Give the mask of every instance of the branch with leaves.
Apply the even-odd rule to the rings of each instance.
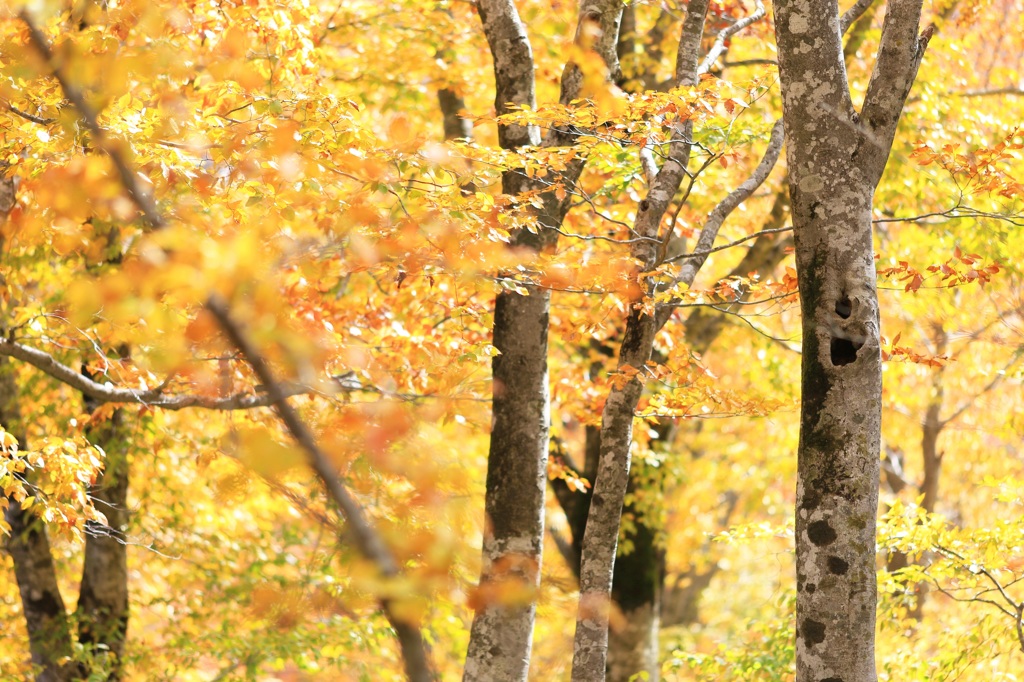
[[[397,563],[383,540],[370,523],[361,507],[343,484],[326,454],[321,450],[312,434],[286,400],[293,393],[277,382],[268,365],[232,318],[225,302],[214,294],[207,301],[206,308],[214,316],[229,339],[239,350],[263,384],[266,393],[260,396],[231,398],[237,403],[252,406],[272,405],[292,436],[307,455],[309,462],[347,522],[348,532],[359,551],[388,579],[400,575]],[[85,126],[94,135],[96,143],[114,162],[124,187],[150,227],[158,229],[167,225],[150,194],[142,190],[135,173],[117,146],[98,123],[97,116],[54,59],[49,43],[28,12],[24,10],[19,16],[28,27],[32,44],[45,59],[67,98],[77,109]],[[396,616],[390,599],[382,598],[380,602],[382,610],[395,631],[402,651],[407,678],[413,682],[429,682],[435,679],[426,644],[418,626]],[[83,377],[46,354],[10,341],[4,341],[0,347],[14,357],[26,360],[87,394],[94,393],[98,396],[118,396],[124,402],[144,402],[137,393],[129,389],[109,389]],[[160,406],[178,409],[201,402],[197,396],[191,396],[191,405],[168,401]],[[140,396],[160,403],[159,388],[148,394],[144,393]]]

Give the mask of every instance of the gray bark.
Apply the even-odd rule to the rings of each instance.
[[[897,123],[930,33],[918,38],[920,0],[893,0],[888,3],[879,54],[860,115],[853,108],[846,76],[837,4],[826,0],[780,0],[775,7],[797,266],[803,317],[802,395],[796,515],[797,614],[797,682],[875,682],[874,642],[876,589],[874,546],[878,491],[881,409],[881,370],[878,309],[871,229],[871,198],[886,163]]]
[[[629,478],[633,416],[644,386],[635,374],[644,370],[652,355],[655,334],[668,317],[646,314],[637,300],[628,316],[618,359],[618,371],[634,373],[611,388],[602,415],[600,455],[582,547],[580,575],[580,602],[575,633],[572,678],[574,682],[605,680],[610,602],[619,525]],[[690,154],[692,123],[688,121],[673,128],[667,160],[652,178],[650,190],[638,208],[634,231],[641,239],[633,244],[633,255],[642,265],[642,271],[652,270],[660,256],[657,246],[661,221],[685,174]],[[714,60],[699,61],[699,51],[708,5],[704,0],[695,0],[689,4],[677,55],[676,78],[680,85],[694,84]],[[768,150],[753,177],[724,199],[707,218],[699,243],[712,243],[725,217],[763,182],[778,156],[783,140],[777,125]],[[703,262],[702,256],[695,264],[684,268],[677,279],[689,285]],[[645,295],[653,294],[653,281],[644,280]]]
[[[499,354],[492,360],[493,388],[493,414],[485,500],[485,522],[481,587],[514,581],[535,589],[539,584],[542,556],[550,410],[547,363],[547,343],[550,291],[526,283],[527,295],[506,291],[496,296],[493,343]],[[534,601],[519,605],[482,604],[474,617],[463,680],[525,680],[528,674],[535,609]],[[535,105],[532,48],[512,0],[483,0],[477,5],[494,62],[496,91],[495,108],[499,115],[510,110],[509,105]],[[603,57],[611,75],[618,72],[616,49],[622,5],[614,0],[592,0],[581,4],[579,33],[585,23],[594,22],[600,31],[592,47]],[[557,241],[557,229],[569,208],[568,193],[561,200],[551,191],[542,194],[543,206],[536,214],[538,232],[520,231],[513,236],[512,244],[543,253]],[[499,143],[505,150],[541,143],[538,131],[532,127],[513,124],[499,126]],[[512,196],[545,187],[516,169],[502,174],[502,193]],[[560,101],[569,102],[579,97],[583,77],[576,64],[568,63],[563,71]],[[554,127],[543,142],[546,147],[573,144],[579,132]],[[576,160],[559,179],[569,189],[582,171],[582,160]]]
[[[549,401],[547,372],[548,292],[532,287],[526,296],[504,291],[496,297],[493,344],[500,354],[493,359],[493,415],[485,499],[486,516],[482,553],[481,587],[514,579],[532,587],[538,586],[542,556],[544,521],[543,515],[548,443]],[[527,680],[535,607],[533,600],[523,605],[482,604],[473,620],[463,679],[467,682],[490,680]],[[510,105],[535,105],[532,48],[512,0],[482,0],[477,6],[493,57],[496,89],[495,109],[499,115],[508,111]],[[505,124],[498,129],[499,144],[506,150],[540,143],[539,131],[531,127]],[[522,191],[526,178],[521,173],[507,172],[502,177],[502,193],[514,196]]]

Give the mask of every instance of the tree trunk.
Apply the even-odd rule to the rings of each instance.
[[[870,194],[848,194],[847,215],[838,215],[793,191],[794,222],[798,226],[796,249],[803,318],[802,396],[796,528],[798,604],[798,679],[820,680],[836,672],[844,682],[875,680],[873,646],[876,594],[874,553],[881,418],[881,363],[878,336],[878,315],[870,227]],[[833,244],[826,236],[839,225],[848,230],[848,239]],[[831,187],[835,191],[842,181],[836,176]],[[841,311],[852,310],[844,319]]]
[[[658,636],[660,629],[661,598],[664,580],[665,551],[657,542],[658,529],[628,503],[624,509],[624,514],[632,514],[635,519],[635,530],[630,537],[632,547],[630,553],[616,555],[611,596],[619,615],[609,626],[607,677],[608,682],[627,682],[639,673],[646,673],[648,682],[657,682],[660,676]],[[631,470],[628,492],[645,483],[638,476],[639,466]]]
[[[492,345],[500,352],[492,361],[493,387],[493,414],[485,500],[485,523],[480,599],[472,627],[463,680],[527,680],[535,610],[533,592],[539,585],[544,533],[544,502],[546,489],[550,405],[547,366],[547,344],[550,292],[545,288],[525,283],[526,295],[506,290],[496,297]],[[495,110],[500,115],[519,105],[536,106],[532,51],[525,30],[512,0],[482,0],[477,5],[494,63],[496,91]],[[619,72],[615,53],[622,7],[618,0],[588,0],[579,7],[580,22],[594,21],[600,30],[592,46],[603,58],[612,77]],[[569,193],[559,199],[552,189],[542,194],[543,206],[536,214],[537,233],[521,230],[513,236],[512,244],[541,254],[557,242],[557,230],[569,208]],[[541,142],[536,128],[513,124],[498,126],[500,147],[511,150]],[[517,169],[502,174],[502,193],[514,197],[523,192],[550,186],[551,177],[539,183]],[[567,103],[579,97],[583,73],[571,61],[563,70],[561,100]],[[524,589],[520,603],[492,603],[488,596],[497,593],[493,588],[510,582]],[[544,146],[572,144],[578,134],[552,127]],[[578,158],[560,176],[566,188],[573,185],[584,165]]]
[[[594,682],[605,679],[608,648],[608,621],[618,534],[624,497],[628,486],[634,412],[644,388],[637,375],[651,358],[658,321],[654,315],[646,314],[634,300],[627,318],[617,364],[619,382],[610,389],[602,414],[600,454],[581,552],[580,597],[574,641],[572,682]],[[673,130],[667,159],[657,174],[644,200],[640,203],[634,228],[635,234],[650,239],[633,244],[633,255],[642,265],[643,272],[652,269],[658,257],[653,243],[660,235],[661,220],[680,185],[690,158],[692,123],[688,121]],[[694,85],[698,78],[698,53],[709,2],[705,0],[693,0],[688,7],[677,54],[676,79],[680,85]],[[641,280],[645,292],[651,283]]]
[[[527,295],[506,292],[499,295],[495,307],[493,344],[500,353],[492,363],[494,380],[493,421],[486,486],[486,524],[483,551],[482,588],[514,580],[534,589],[538,585],[543,542],[549,412],[547,372],[548,293],[536,288]],[[464,680],[525,680],[528,668],[535,608],[532,597],[523,604],[483,604],[473,622]]]
[[[32,663],[40,669],[35,678],[37,682],[60,682],[75,679],[79,671],[74,663],[60,663],[73,654],[72,641],[65,605],[58,585],[56,572],[44,523],[31,510],[23,510],[17,501],[9,498],[5,518],[12,531],[4,546],[12,558],[28,632]],[[21,419],[18,388],[10,360],[4,356],[0,361],[0,426],[15,437],[23,450],[26,445],[26,436]],[[6,173],[8,165],[0,160],[0,228],[4,225],[16,202],[16,184]],[[0,328],[6,332],[6,321],[0,321]],[[0,237],[0,252],[3,252],[4,240]]]
[[[482,601],[474,617],[464,672],[464,681],[525,680],[528,672],[535,608],[532,597],[519,604],[488,603],[483,589],[514,579],[528,589],[537,587],[542,556],[549,415],[549,397],[547,379],[547,343],[549,292],[535,287],[525,295],[505,291],[496,296],[493,344],[500,354],[493,359],[493,422],[488,459],[481,585]],[[509,111],[509,105],[535,106],[532,49],[512,0],[484,0],[477,5],[494,61],[496,89],[495,110],[500,114]],[[537,129],[510,124],[499,128],[499,144],[506,150],[540,143]],[[502,180],[502,193],[514,196],[523,189],[524,176],[520,173],[506,172]]]
[[[77,613],[79,624],[79,641],[87,647],[91,646],[94,660],[103,661],[109,680],[121,680],[122,663],[128,620],[128,577],[125,532],[129,519],[127,496],[129,477],[128,449],[129,435],[123,410],[117,409],[108,421],[92,427],[87,431],[88,440],[105,452],[105,464],[102,476],[90,490],[90,495],[97,509],[107,517],[107,526],[91,521],[86,524],[85,554]],[[85,410],[90,413],[100,406],[86,397],[84,401]]]
[[[803,318],[802,393],[796,510],[797,627],[797,682],[876,682],[874,647],[876,587],[874,546],[878,495],[881,410],[881,368],[878,309],[871,226],[871,199],[886,163],[900,113],[914,79],[930,32],[919,38],[920,0],[890,0],[878,56],[860,115],[854,110],[845,73],[838,7],[830,0],[779,0],[775,8],[798,277]]]
[[[12,558],[28,632],[32,663],[39,668],[35,682],[63,682],[77,678],[78,670],[74,663],[61,663],[62,659],[73,656],[72,641],[65,605],[58,585],[56,572],[44,523],[31,510],[23,510],[17,501],[9,499],[5,517],[12,530],[5,547]],[[25,448],[25,434],[21,426],[18,402],[18,390],[10,361],[6,358],[0,358],[0,425],[18,439],[19,447]]]

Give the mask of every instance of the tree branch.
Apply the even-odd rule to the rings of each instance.
[[[12,113],[28,121],[41,125],[49,125],[57,120],[53,118],[45,118],[32,115],[17,108],[8,102],[5,102],[4,106]]]
[[[926,48],[935,30],[935,24],[930,25],[918,36],[918,30],[921,14],[922,0],[890,0],[887,5],[880,46],[861,110],[861,119],[867,127],[865,133],[872,136],[869,141],[878,147],[871,155],[871,171],[876,178],[880,177],[885,165],[900,116],[915,79]]]
[[[724,50],[726,42],[729,38],[745,28],[765,17],[766,11],[761,0],[756,0],[756,9],[752,14],[738,21],[719,32],[712,46],[697,69],[697,75],[705,74],[710,70]]]
[[[857,2],[846,11],[840,18],[840,33],[844,35],[854,24],[877,0],[857,0]]]
[[[245,358],[266,389],[265,400],[273,406],[291,435],[307,455],[309,462],[346,521],[357,549],[386,577],[393,578],[399,575],[398,565],[383,540],[368,521],[362,508],[348,491],[307,427],[287,401],[288,389],[277,382],[267,363],[231,317],[225,302],[215,294],[207,300],[206,307],[218,322],[229,339]],[[119,146],[110,143],[97,121],[96,114],[54,61],[52,52],[45,38],[26,10],[18,14],[28,27],[32,43],[48,62],[67,98],[78,110],[83,122],[93,135],[97,144],[112,160],[117,168],[123,185],[149,225],[156,229],[167,225],[149,194],[142,191],[136,176],[121,153]],[[431,682],[437,678],[430,663],[426,645],[418,626],[396,617],[390,598],[381,598],[381,608],[395,632],[402,652],[406,675],[411,682]],[[7,340],[0,342],[0,350],[9,350],[11,356],[37,360],[39,368],[86,393],[101,386],[83,377],[73,378],[66,373],[79,374],[44,353]],[[127,392],[128,402],[139,402],[136,392],[124,389],[112,389]]]
[[[675,283],[682,283],[691,286],[696,275],[710,254],[733,246],[761,234],[787,231],[792,228],[774,228],[757,233],[718,248],[712,246],[722,224],[735,208],[752,195],[768,177],[780,155],[784,139],[783,120],[779,119],[773,127],[768,146],[760,162],[750,177],[728,195],[709,213],[693,253],[685,256],[686,260],[675,279]],[[661,328],[670,319],[672,312],[679,302],[675,300],[661,308],[657,315],[657,328]]]
[[[370,525],[364,511],[339,478],[327,455],[321,450],[313,435],[288,402],[286,393],[276,380],[266,361],[258,352],[241,328],[231,317],[226,303],[216,295],[208,299],[206,306],[234,346],[238,348],[266,389],[271,402],[288,431],[307,455],[309,462],[346,520],[357,548],[385,577],[396,577],[399,572],[394,558],[378,532]],[[419,627],[397,618],[388,599],[381,599],[381,607],[397,635],[404,659],[406,673],[409,679],[418,682],[428,682],[435,678]]]
[[[139,176],[129,165],[123,153],[124,143],[110,139],[105,130],[99,125],[97,114],[88,103],[83,94],[68,78],[62,67],[55,59],[51,48],[43,33],[33,20],[27,9],[23,9],[18,15],[28,28],[30,41],[47,63],[53,75],[60,85],[65,96],[77,110],[82,121],[93,137],[93,143],[108,155],[117,170],[122,184],[150,227],[157,229],[167,226],[165,220],[159,212],[151,194],[143,188],[139,181]]]
[[[271,406],[273,401],[269,393],[239,393],[222,397],[214,397],[195,394],[165,394],[163,385],[149,389],[117,388],[108,383],[99,383],[89,378],[43,351],[6,339],[0,339],[0,355],[11,357],[30,364],[51,377],[79,391],[86,396],[101,403],[138,404],[170,410],[178,410],[193,407],[215,410],[243,410]],[[316,392],[312,387],[290,383],[279,387],[288,397]]]

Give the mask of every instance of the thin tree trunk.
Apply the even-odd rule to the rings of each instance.
[[[945,367],[940,367],[933,373],[929,399],[922,422],[922,436],[921,447],[923,474],[920,484],[916,488],[922,497],[921,508],[928,513],[934,513],[937,505],[943,453],[938,450],[938,440],[947,423],[941,416],[944,400],[943,376]],[[918,582],[913,586],[914,600],[908,611],[908,616],[916,621],[921,621],[928,590],[928,582]],[[892,573],[912,565],[909,557],[906,553],[897,551],[892,553],[887,562],[887,570]],[[943,355],[947,349],[948,336],[939,324],[936,331],[935,346],[935,355]]]
[[[627,682],[637,674],[644,673],[648,682],[658,682],[660,674],[658,636],[660,628],[661,598],[664,584],[665,552],[658,542],[658,528],[630,503],[624,507],[624,514],[632,515],[635,520],[635,531],[630,534],[631,550],[626,554],[618,554],[615,558],[611,597],[619,616],[610,624],[607,663],[607,681],[612,682]],[[647,483],[637,475],[642,467],[633,467],[630,473],[628,493]]]
[[[637,375],[651,358],[658,322],[654,315],[645,314],[638,306],[632,305],[626,323],[617,365],[620,376],[609,392],[602,414],[600,456],[582,545],[580,579],[580,596],[574,642],[572,682],[593,682],[605,679],[608,642],[608,620],[618,533],[624,497],[628,486],[633,418],[643,387]],[[669,156],[640,205],[634,230],[641,237],[658,238],[661,220],[682,180],[690,155],[692,124],[688,121],[674,131],[669,147]],[[679,84],[694,84],[697,78],[698,52],[708,5],[707,0],[692,0],[688,8],[677,55],[676,77]],[[648,271],[658,258],[652,242],[642,241],[634,244],[633,254]]]
[[[878,308],[871,228],[871,198],[886,164],[899,117],[931,32],[919,38],[920,0],[891,0],[888,4],[879,53],[860,114],[854,110],[846,77],[838,7],[832,0],[778,0],[775,9],[799,287],[803,317],[802,394],[796,506],[797,638],[797,682],[876,682],[874,647],[876,587],[874,546],[878,495],[881,410],[881,367]]]

